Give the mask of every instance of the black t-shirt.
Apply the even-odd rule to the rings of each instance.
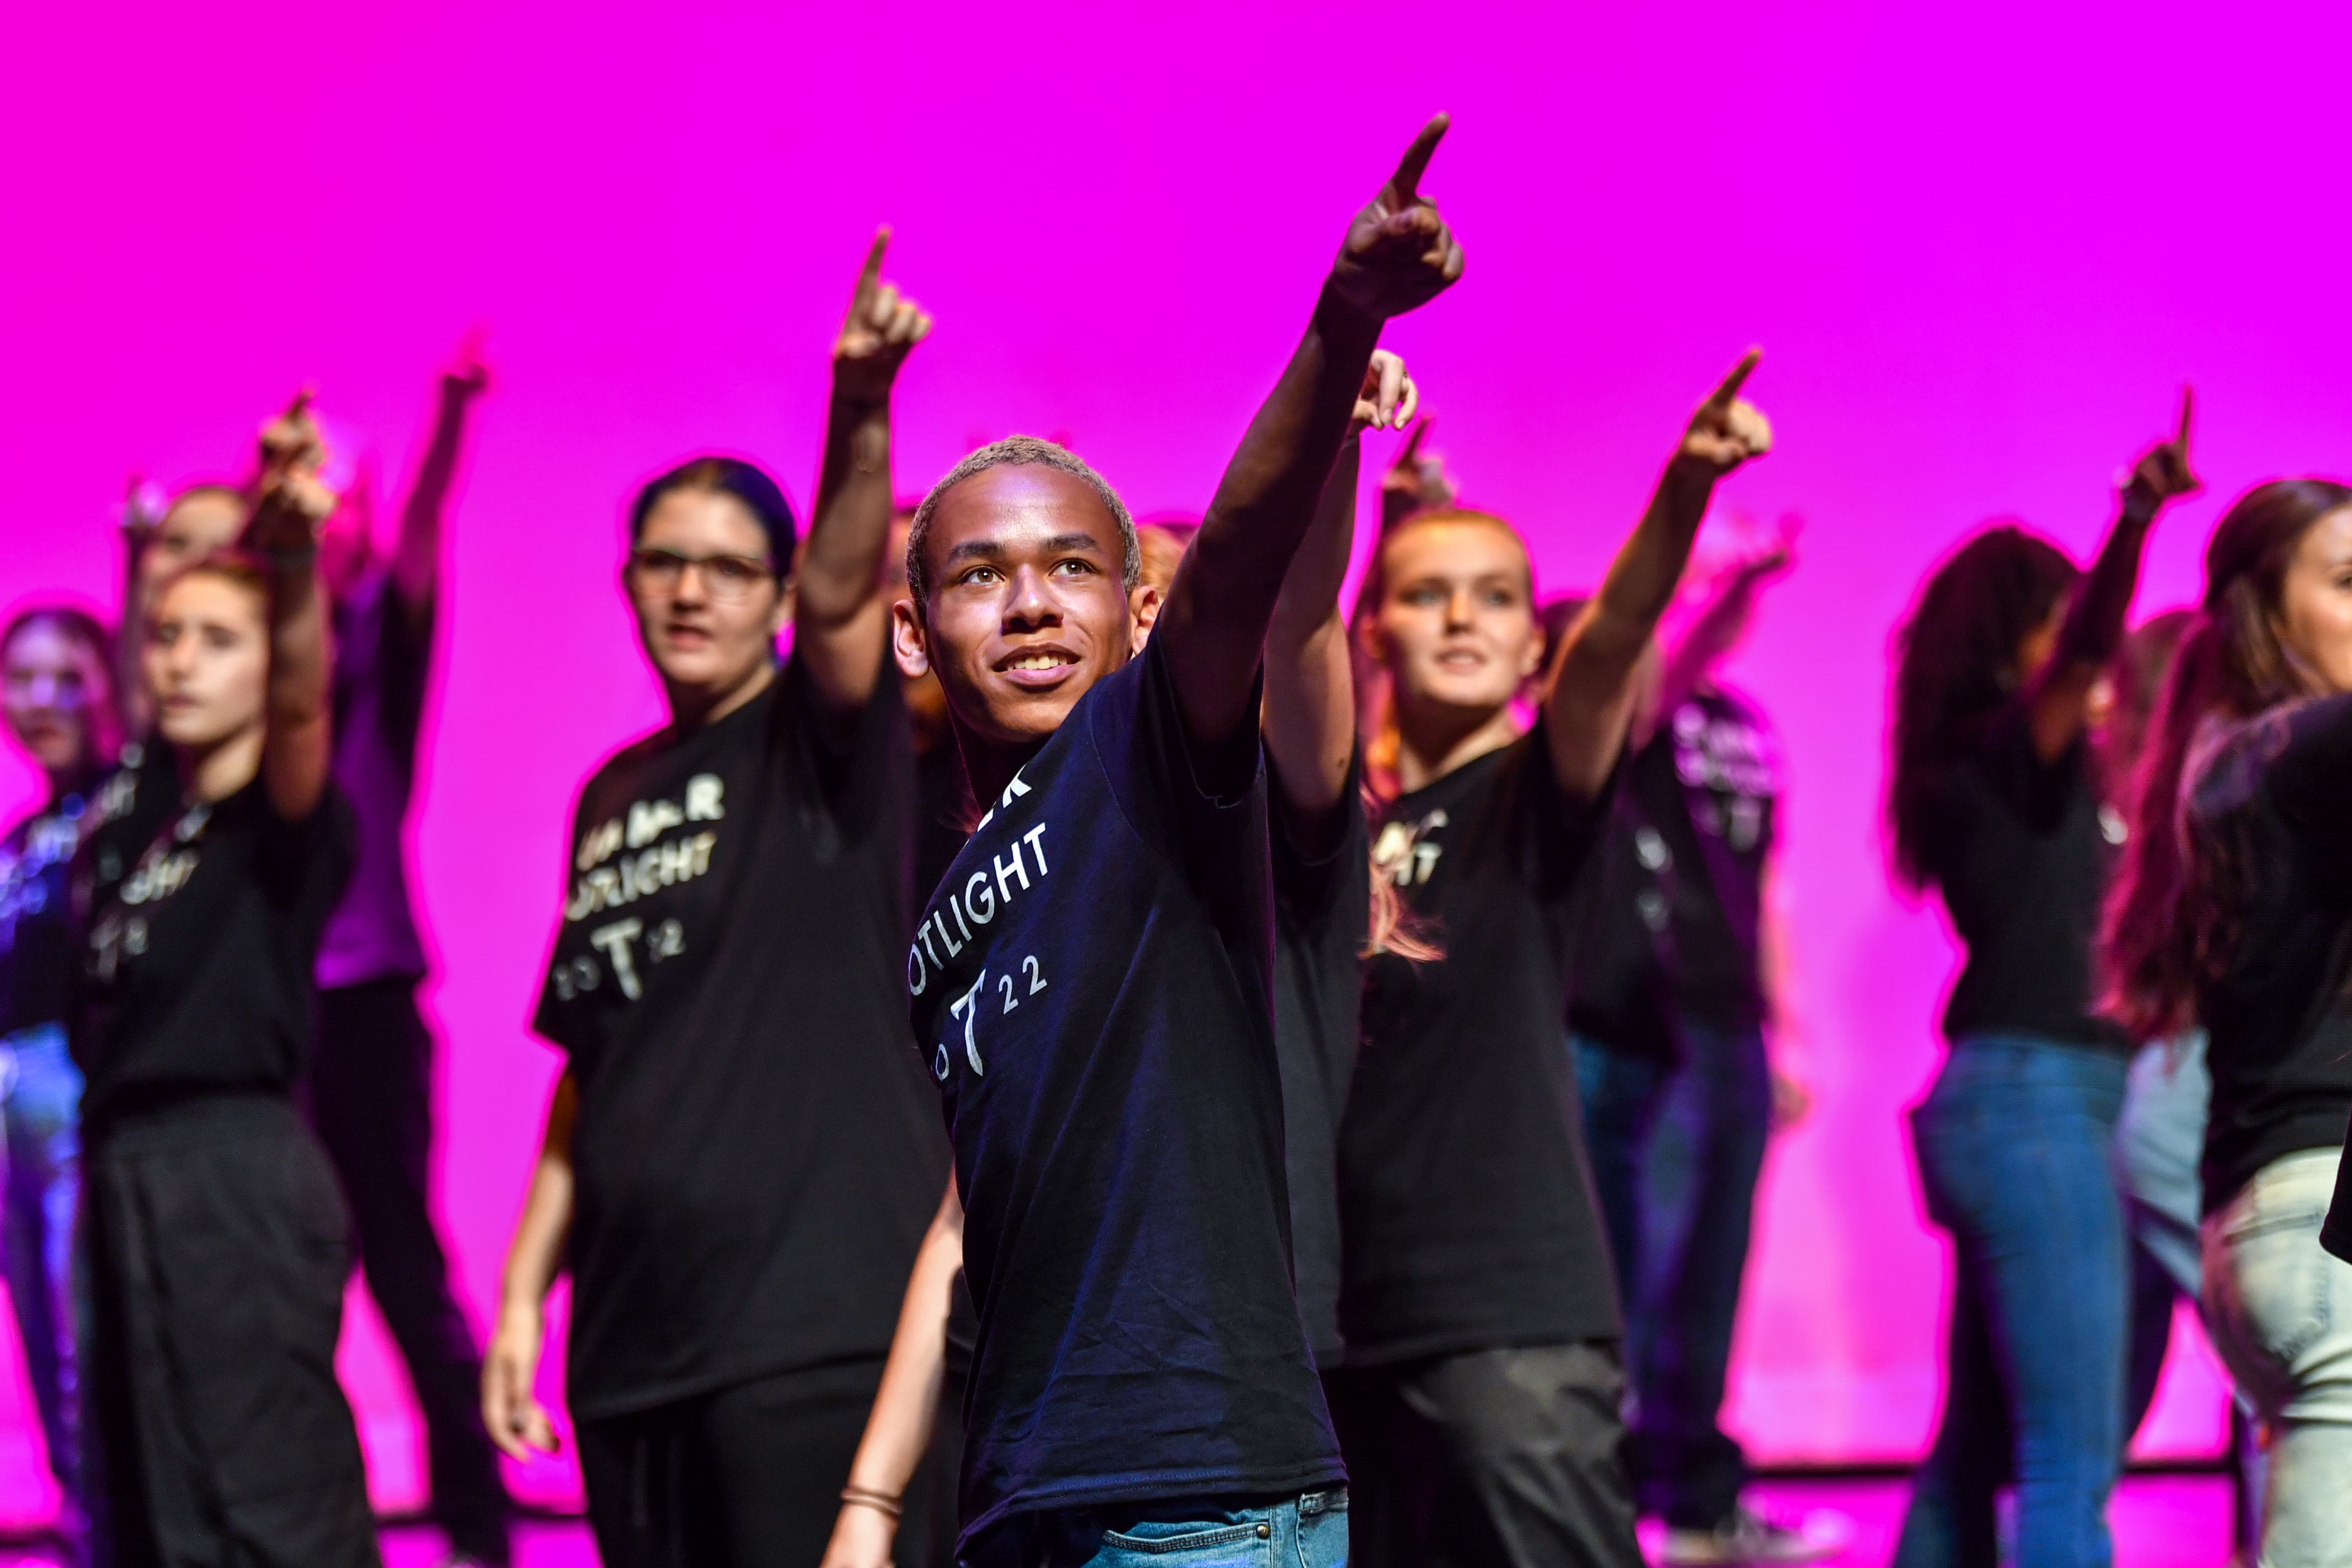
[[[967,1410],[962,1501],[965,1542],[1012,1512],[1157,1500],[1300,1492],[1344,1479],[1290,1282],[1281,1082],[1271,1015],[1272,912],[1265,788],[1254,733],[1226,755],[1195,755],[1186,736],[1159,637],[1089,690],[983,816],[931,902],[906,962],[915,1041],[940,1084],[966,1216],[964,1264],[981,1321]]]
[[[796,660],[754,700],[714,723],[682,736],[665,730],[625,750],[588,781],[575,812],[570,889],[533,1027],[567,1051],[581,1099],[572,1145],[577,1185],[570,1258],[575,1283],[568,1396],[576,1417],[591,1420],[667,1403],[760,1376],[887,1352],[913,1258],[945,1184],[946,1149],[905,1034],[897,953],[904,939],[910,768],[898,682],[886,671],[865,710],[845,719],[826,714]]]
[[[77,951],[69,904],[69,868],[86,824],[92,819],[91,804],[98,778],[54,795],[37,812],[19,822],[0,842],[0,1037],[68,1019],[73,994]]]
[[[1389,805],[1375,837],[1373,857],[1445,955],[1420,964],[1383,952],[1369,964],[1363,1044],[1342,1127],[1339,1169],[1345,1271],[1340,1315],[1350,1363],[1372,1364],[1476,1350],[1613,1338],[1622,1332],[1611,1263],[1591,1192],[1571,1063],[1559,1031],[1566,1006],[1565,957],[1576,882],[1608,813],[1607,804],[1576,802],[1558,782],[1542,726]]]
[[[160,769],[125,769],[100,791],[100,821],[89,830],[74,865],[75,901],[80,919],[80,985],[72,1045],[85,1078],[84,1118],[100,1130],[113,1114],[201,1093],[289,1091],[304,1069],[311,1027],[312,976],[320,931],[352,874],[353,829],[349,805],[332,785],[303,821],[281,819],[257,780],[217,803],[185,807],[169,797]]]
[[[917,817],[914,842],[914,898],[919,903],[929,899],[968,837],[969,825],[977,816],[959,746],[950,736],[915,755]]]
[[[1759,963],[1763,878],[1774,840],[1780,780],[1779,748],[1769,721],[1754,704],[1718,688],[1697,691],[1676,707],[1645,749],[1661,752],[1666,769],[1634,769],[1632,786],[1640,791],[1663,771],[1665,787],[1646,790],[1643,803],[1664,842],[1668,877],[1672,961],[1668,968],[1675,1008],[1683,1018],[1725,1028],[1753,1028],[1765,1020]]]
[[[1666,887],[1669,857],[1664,835],[1651,823],[1643,804],[1648,795],[1675,790],[1670,751],[1654,743],[1628,758],[1626,787],[1613,796],[1600,835],[1576,880],[1571,915],[1567,924],[1568,1026],[1582,1042],[1617,1053],[1672,1063],[1680,1056],[1666,975],[1673,964],[1672,901]],[[1664,784],[1643,788],[1643,775],[1664,773]]]
[[[2212,1089],[2201,1174],[2206,1212],[2224,1205],[2265,1163],[2296,1151],[2339,1146],[2352,1113],[2352,696],[2291,705],[2200,737],[2190,764],[2185,818],[2200,858],[2218,868],[2217,884],[2230,903],[2225,970],[2199,986],[2198,1013],[2208,1030]]]
[[[2122,817],[2103,806],[2091,773],[2087,744],[2079,739],[2055,761],[2044,764],[2033,751],[2027,710],[2018,702],[1994,720],[1973,752],[1951,768],[1944,787],[1938,836],[1943,847],[1932,869],[1968,958],[1946,1005],[1943,1028],[1949,1040],[1978,1034],[2020,1033],[2092,1047],[2127,1050],[2131,1043],[2116,1025],[2092,1013],[2092,951],[2112,865],[2124,831]]]
[[[1341,1251],[1337,1184],[1337,1138],[1359,1047],[1362,948],[1368,932],[1370,895],[1367,825],[1358,787],[1358,764],[1352,767],[1338,807],[1344,824],[1330,851],[1311,857],[1295,843],[1283,811],[1273,815],[1272,839],[1276,918],[1274,1018],[1283,1090],[1286,1164],[1296,1295],[1318,1368],[1339,1365],[1345,1346],[1337,1323]]]

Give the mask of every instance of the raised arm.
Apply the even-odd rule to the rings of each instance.
[[[835,350],[827,428],[815,510],[795,566],[794,652],[826,704],[845,713],[866,702],[879,674],[890,621],[884,563],[892,509],[889,400],[896,374],[913,345],[929,333],[932,320],[880,276],[890,230],[878,229],[856,285],[850,309]]]
[[[919,1250],[873,1408],[853,1463],[841,1510],[820,1568],[890,1568],[904,1493],[929,1443],[943,1382],[947,1329],[957,1277],[962,1267],[963,1211],[951,1176],[938,1212]]]
[[[1641,521],[1621,549],[1591,602],[1562,639],[1555,656],[1543,710],[1556,772],[1564,787],[1583,799],[1594,798],[1604,785],[1626,737],[1634,695],[1634,671],[1676,586],[1717,479],[1770,447],[1770,426],[1759,412],[1738,395],[1761,354],[1753,348],[1695,415]]]
[[[1360,459],[1360,432],[1366,427],[1394,428],[1411,421],[1419,395],[1401,359],[1384,351],[1374,352],[1336,461],[1323,489],[1312,523],[1286,575],[1266,636],[1263,734],[1277,784],[1277,808],[1288,813],[1295,840],[1318,848],[1346,784],[1355,741],[1354,697],[1349,644],[1339,597],[1351,552]]]
[[[551,1418],[535,1396],[534,1384],[544,1333],[544,1299],[557,1275],[572,1212],[574,1180],[571,1140],[578,1104],[577,1083],[567,1070],[551,1095],[541,1152],[505,1265],[498,1321],[482,1368],[482,1414],[487,1433],[500,1450],[520,1461],[527,1461],[532,1449],[551,1454],[557,1447]]]
[[[1792,542],[1784,530],[1761,545],[1747,548],[1706,584],[1703,595],[1671,636],[1663,637],[1659,690],[1648,715],[1652,722],[1673,711],[1702,684],[1714,664],[1727,653],[1752,613],[1760,586],[1786,569],[1792,559]],[[1636,743],[1647,737],[1637,731]]]
[[[120,618],[117,629],[114,669],[110,671],[126,739],[146,742],[154,721],[152,699],[146,687],[142,666],[149,610],[142,576],[142,560],[157,535],[162,518],[148,505],[143,480],[135,473],[129,479],[120,525],[123,552]]]
[[[1442,114],[1423,127],[1388,183],[1355,218],[1318,301],[1304,337],[1233,458],[1160,616],[1154,636],[1166,638],[1177,699],[1191,735],[1210,747],[1228,744],[1255,722],[1254,689],[1276,601],[1333,466],[1382,323],[1427,301],[1459,277],[1463,252],[1417,184],[1448,122]]]
[[[2176,437],[2155,447],[2138,461],[2120,494],[2117,515],[2091,569],[2075,590],[2053,655],[2026,695],[2032,745],[2042,763],[2054,762],[2084,733],[2088,722],[2088,702],[2093,688],[2120,646],[2137,583],[2144,544],[2149,527],[2164,505],[2201,487],[2190,468],[2189,452],[2194,394],[2184,386]]]
[[[336,499],[301,465],[269,478],[246,531],[246,542],[264,561],[269,579],[270,662],[260,775],[276,815],[291,822],[309,818],[325,790],[331,764],[330,632],[318,571],[316,529],[332,512]]]
[[[420,633],[430,626],[435,607],[444,519],[472,404],[488,386],[489,373],[480,355],[478,339],[469,335],[440,378],[435,426],[402,511],[400,529],[390,568],[390,587],[411,628]]]

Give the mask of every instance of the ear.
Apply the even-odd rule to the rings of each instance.
[[[901,675],[908,679],[919,679],[932,670],[928,649],[928,628],[911,600],[900,599],[891,605],[891,634],[894,657]]]
[[[1531,614],[1528,632],[1519,660],[1518,679],[1523,681],[1532,679],[1544,664],[1545,642],[1541,622]]]
[[[1129,592],[1129,602],[1130,623],[1130,658],[1140,654],[1147,643],[1163,603],[1160,589],[1147,584],[1141,584]]]

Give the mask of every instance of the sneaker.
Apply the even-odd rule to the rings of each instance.
[[[1841,1545],[1768,1520],[1743,1505],[1710,1530],[1668,1527],[1661,1557],[1665,1568],[1742,1568],[1751,1564],[1762,1568],[1812,1563],[1837,1553]]]

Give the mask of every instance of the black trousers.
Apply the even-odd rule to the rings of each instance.
[[[345,1214],[331,1172],[284,1098],[222,1096],[153,1109],[94,1131],[89,1147],[85,1204],[93,1332],[86,1352],[90,1414],[107,1488],[94,1542],[115,1568],[382,1568],[357,1434],[333,1367],[349,1263]]]
[[[497,1566],[509,1562],[506,1495],[479,1413],[481,1356],[449,1287],[446,1258],[428,1212],[434,1041],[415,1005],[414,980],[392,978],[320,991],[310,1097],[312,1120],[347,1195],[363,1278],[407,1366],[426,1430],[432,1514],[456,1553]]]
[[[1614,1342],[1590,1342],[1542,1347],[1487,1350],[1389,1366],[1343,1369],[1325,1374],[1326,1391],[1349,1471],[1352,1561],[1357,1568],[1642,1568],[1633,1500],[1622,1459],[1622,1366]]]
[[[874,1360],[769,1376],[639,1412],[578,1422],[574,1435],[592,1527],[604,1568],[816,1568],[829,1542],[856,1451],[879,1382],[883,1363]],[[924,1568],[929,1550],[927,1466],[919,1469],[904,1500],[896,1554],[898,1568]]]

